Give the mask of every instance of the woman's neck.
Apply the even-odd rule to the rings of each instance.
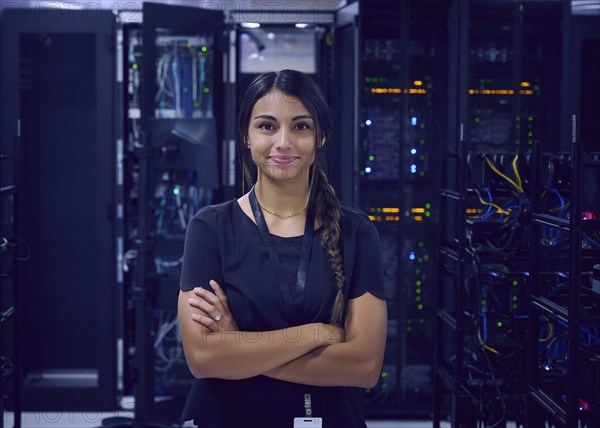
[[[298,212],[305,208],[308,204],[309,190],[308,183],[301,180],[297,182],[278,183],[274,182],[268,178],[262,179],[259,177],[255,185],[255,193],[261,206],[279,214],[285,215]]]

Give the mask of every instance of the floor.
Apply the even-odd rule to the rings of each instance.
[[[22,428],[47,428],[51,427],[64,428],[100,428],[103,419],[115,416],[132,416],[125,413],[127,412],[115,412],[115,414],[81,413],[41,412],[43,413],[24,413],[22,416]],[[432,428],[432,421],[413,421],[391,420],[379,420],[375,421],[367,421],[367,428]],[[5,413],[3,422],[5,427],[13,427],[13,415],[10,413]],[[450,428],[449,424],[444,423],[441,428]],[[184,424],[183,427],[192,427],[193,425]]]
[[[102,420],[112,417],[130,417],[132,412],[126,411],[122,411],[109,414],[93,412],[85,413],[68,413],[54,412],[32,413],[24,413],[22,416],[22,428],[55,428],[101,428]],[[432,428],[432,421],[387,420],[371,420],[367,422],[367,428]],[[13,427],[13,415],[10,413],[4,413],[4,427]],[[450,423],[443,422],[440,428],[450,428]],[[515,428],[515,423],[508,422],[507,428]],[[182,428],[192,427],[195,425],[189,424],[184,424]]]

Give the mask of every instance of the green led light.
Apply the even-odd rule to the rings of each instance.
[[[374,161],[375,157],[372,155],[370,155],[368,159],[370,160],[368,161]]]
[[[366,77],[365,80],[365,82],[369,83],[370,82],[370,78],[368,77]]]
[[[419,296],[418,295],[415,299],[415,301],[420,302],[421,301],[421,297]]]
[[[418,294],[419,294],[423,291],[422,290],[418,288],[414,291]]]
[[[419,125],[421,129],[424,129],[425,128],[425,124],[423,123],[422,123]]]
[[[528,137],[532,137],[533,135],[533,133],[532,132],[528,132],[527,135]]]
[[[520,121],[520,116],[517,116],[515,117],[516,121]]]
[[[138,67],[137,63],[133,63],[135,64],[132,64],[132,68],[135,70],[139,69],[138,68]]]
[[[425,172],[424,174],[424,171],[420,171],[419,174],[420,176],[424,176]]]
[[[202,46],[201,49],[201,51],[205,53],[208,50],[206,46]]]
[[[419,242],[418,245],[419,248],[423,248],[424,247],[424,243],[423,242]]]
[[[498,321],[496,324],[497,327],[502,327],[502,325],[503,325],[501,321]]]
[[[211,90],[207,87],[204,88],[204,93],[209,93],[210,91]]]
[[[517,309],[517,304],[513,304],[512,307],[512,309]]]
[[[421,271],[420,269],[416,269],[415,272],[417,275],[420,275]]]
[[[201,105],[197,102],[195,102],[194,105],[195,108],[199,108],[200,106]]]
[[[529,115],[528,118],[528,119],[530,122],[533,121],[533,116]]]
[[[426,211],[425,214],[426,217],[430,217],[431,215],[430,211]]]
[[[518,281],[516,280],[512,280],[512,285],[514,286],[518,285]]]
[[[512,296],[512,300],[516,302],[518,300],[518,296]]]
[[[178,187],[175,187],[173,190],[173,194],[175,195],[179,195],[180,191]]]
[[[382,371],[381,373],[381,377],[384,378],[388,377],[389,376],[389,372],[385,371]]]
[[[421,257],[420,257],[416,260],[420,263],[424,262],[423,261],[423,258]]]
[[[423,283],[419,280],[418,279],[415,283],[419,288],[422,284]]]
[[[482,299],[481,302],[482,305],[486,305],[487,303],[488,302],[484,299]]]
[[[475,123],[480,123],[480,118],[476,117],[474,120]]]
[[[421,310],[423,309],[423,305],[422,304],[418,304],[417,307],[420,311]]]
[[[430,209],[431,208],[431,204],[427,202],[425,205],[426,210],[427,209]]]

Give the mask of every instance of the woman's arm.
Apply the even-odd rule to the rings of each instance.
[[[265,332],[244,332],[223,328],[213,332],[202,324],[214,323],[203,310],[190,304],[189,298],[197,298],[193,290],[180,292],[178,302],[178,316],[186,359],[191,372],[197,378],[241,379],[259,375],[291,361],[315,349],[341,341],[343,331],[339,328],[320,323],[308,324],[284,329]],[[225,308],[218,308],[222,312],[225,317]],[[224,295],[219,287],[219,292]]]
[[[273,378],[297,383],[322,386],[341,386],[372,387],[376,384],[379,377],[383,361],[387,329],[387,309],[385,300],[379,299],[368,292],[359,297],[349,300],[345,329],[345,342],[317,348],[305,355],[263,373],[265,375]]]

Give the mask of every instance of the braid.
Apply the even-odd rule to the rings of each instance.
[[[344,304],[343,287],[345,280],[343,265],[343,257],[342,252],[340,219],[341,215],[340,204],[333,188],[329,183],[325,173],[316,163],[313,167],[313,173],[312,206],[315,207],[315,216],[320,219],[324,226],[321,243],[328,253],[330,260],[330,264],[334,274],[337,291],[330,322],[333,324],[342,324],[344,317]]]

